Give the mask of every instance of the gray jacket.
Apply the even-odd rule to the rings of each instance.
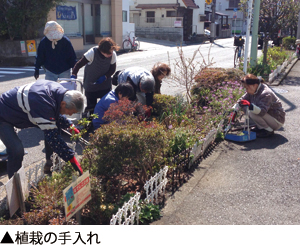
[[[267,85],[260,83],[260,84],[255,94],[253,95],[246,93],[238,100],[238,102],[241,100],[247,100],[254,105],[254,110],[258,110],[258,112],[260,108],[260,112],[256,115],[263,116],[267,113],[281,123],[284,124],[285,120],[285,114],[286,114],[282,106],[282,104],[278,97],[275,94]]]

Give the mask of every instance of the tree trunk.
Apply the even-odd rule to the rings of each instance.
[[[263,65],[266,65],[267,63],[267,58],[268,44],[268,40],[265,36],[264,41],[264,43],[263,48],[264,46],[263,51]]]

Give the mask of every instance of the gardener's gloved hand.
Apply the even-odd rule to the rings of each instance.
[[[82,175],[83,173],[83,171],[80,164],[75,157],[75,155],[73,158],[68,161],[70,161],[72,166],[75,170],[79,172],[79,175]]]
[[[240,106],[243,107],[248,106],[249,108],[249,110],[253,110],[253,104],[246,100],[241,100],[239,103]]]
[[[239,103],[240,106],[250,106],[250,102],[246,100],[241,100]]]
[[[37,69],[35,69],[34,76],[36,80],[38,79],[39,75],[39,70]]]
[[[75,133],[73,134],[78,134],[81,132],[74,126],[76,125],[72,124],[69,129],[69,131],[71,134]]]
[[[106,76],[104,75],[100,77],[96,82],[96,84],[100,84],[104,82],[106,80]]]
[[[70,78],[73,79],[77,79],[77,76],[72,74]]]

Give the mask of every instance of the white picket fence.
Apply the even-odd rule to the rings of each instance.
[[[121,209],[120,207],[118,211],[115,215],[113,215],[110,221],[110,225],[132,225],[135,223],[135,219],[138,225],[139,223],[139,215],[141,211],[141,209],[139,205],[140,195],[140,194],[138,191],[134,196],[130,198],[130,200],[123,205]]]
[[[193,147],[192,148],[191,153],[193,156],[193,157],[189,163],[189,169],[199,157],[203,155],[209,146],[209,145],[213,143],[216,137],[217,133],[220,129],[220,125],[218,128],[219,129],[214,129],[210,130],[206,137],[207,138],[204,138],[195,143]]]
[[[112,218],[110,221],[110,225],[133,225],[136,219],[136,224],[139,224],[139,216],[141,209],[139,205],[140,194],[138,191],[133,198],[132,196],[131,199],[120,208],[116,214],[112,216]],[[165,191],[166,185],[168,181],[167,178],[168,166],[166,166],[158,172],[145,183],[144,188],[146,192],[146,196],[145,201],[148,203],[158,203],[158,199],[159,195],[165,195]]]
[[[145,182],[144,188],[146,192],[146,197],[145,199],[147,203],[158,203],[158,198],[159,194],[164,195],[167,182],[168,182],[167,178],[168,166],[166,166],[162,169],[152,177],[151,176],[150,180]]]

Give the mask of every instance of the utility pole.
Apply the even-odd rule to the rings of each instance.
[[[298,16],[298,20],[297,33],[297,39],[300,39],[300,10]]]
[[[246,38],[245,50],[244,59],[244,63],[243,70],[246,75],[247,72],[248,55],[249,42],[250,36],[251,23],[252,13],[252,6],[253,0],[249,0],[248,3],[247,19],[247,23]]]
[[[213,0],[212,3],[212,7],[211,5],[212,10],[211,21],[211,28],[210,32],[211,30],[210,39],[210,43],[213,43],[215,38],[215,14],[216,4],[216,0]]]
[[[254,5],[253,25],[252,30],[252,38],[251,45],[250,66],[253,67],[257,64],[257,51],[258,33],[259,18],[260,6],[260,0],[255,0]],[[299,27],[299,21],[298,23],[298,29]]]

